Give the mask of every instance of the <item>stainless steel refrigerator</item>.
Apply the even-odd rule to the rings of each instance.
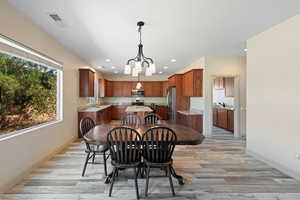
[[[176,88],[169,88],[167,93],[167,97],[168,109],[169,120],[173,122],[176,122]]]

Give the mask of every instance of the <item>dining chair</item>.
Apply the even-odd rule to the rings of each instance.
[[[141,120],[139,116],[135,114],[128,114],[130,115],[126,115],[122,120],[122,124],[128,126],[132,126],[137,127],[141,125]]]
[[[104,171],[106,177],[107,175],[107,159],[109,158],[109,154],[105,154],[108,150],[108,145],[99,145],[93,144],[86,140],[85,135],[88,131],[95,127],[95,123],[94,122],[91,118],[87,117],[85,118],[83,118],[80,122],[80,133],[84,140],[86,147],[85,151],[87,154],[85,161],[84,166],[82,173],[82,176],[84,176],[88,164],[104,164]],[[95,160],[96,155],[102,155],[103,157],[103,163],[96,163]],[[92,158],[92,162],[88,162],[91,160]]]
[[[156,113],[158,108],[158,105],[153,103],[150,105],[151,110],[152,108],[152,113]]]
[[[161,118],[158,114],[152,113],[149,114],[144,117],[144,123],[150,125],[156,125],[159,121],[160,119],[161,121]]]
[[[165,127],[160,126],[151,128],[144,133],[142,137],[143,153],[143,158],[146,169],[146,181],[145,196],[148,197],[148,190],[150,170],[152,168],[162,168],[166,170],[166,174],[169,178],[170,185],[173,196],[175,196],[175,192],[174,189],[171,175],[172,159],[172,155],[175,148],[175,144],[177,140],[176,134],[171,128]]]
[[[139,134],[135,129],[127,127],[116,127],[109,131],[107,137],[107,141],[109,148],[111,156],[111,163],[113,167],[113,171],[110,188],[109,192],[109,196],[111,196],[112,191],[115,178],[121,168],[122,169],[133,168],[135,175],[135,181],[136,193],[137,199],[139,199],[139,195],[137,179],[138,173],[137,169],[139,169],[141,162],[141,138]]]

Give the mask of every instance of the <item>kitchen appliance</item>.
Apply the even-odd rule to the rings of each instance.
[[[144,106],[144,100],[140,100],[136,99],[133,103],[132,101],[132,105],[140,106]]]
[[[173,122],[176,122],[176,88],[169,88],[167,92],[167,98],[168,110],[169,120]]]
[[[133,89],[131,93],[132,95],[132,97],[144,97],[144,90],[141,90]]]

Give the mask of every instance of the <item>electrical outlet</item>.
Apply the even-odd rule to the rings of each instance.
[[[300,153],[297,153],[296,156],[296,158],[300,160]]]

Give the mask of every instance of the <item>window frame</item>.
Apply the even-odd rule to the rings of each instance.
[[[0,52],[7,55],[19,58],[24,60],[42,65],[46,67],[51,68],[57,70],[56,85],[56,119],[54,120],[35,125],[34,125],[30,127],[14,131],[11,132],[3,135],[0,135],[0,142],[6,140],[13,138],[17,136],[30,133],[46,127],[52,126],[59,123],[63,121],[63,68],[54,67],[48,64],[46,64],[42,62],[37,62],[36,60],[32,60],[32,59],[17,55],[17,54],[13,53],[0,49]],[[35,51],[33,55],[38,53]],[[43,54],[40,55],[44,56]]]

